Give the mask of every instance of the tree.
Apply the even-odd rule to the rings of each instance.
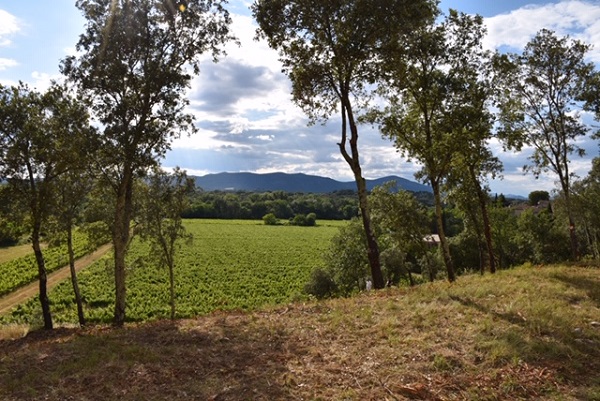
[[[480,136],[486,132],[480,127],[472,128],[482,116],[481,104],[473,105],[471,97],[477,94],[476,102],[485,103],[471,87],[476,79],[481,46],[480,42],[484,31],[481,16],[472,17],[452,11],[441,24],[420,28],[399,54],[387,60],[386,68],[389,83],[381,93],[388,99],[388,106],[382,111],[374,113],[372,118],[380,123],[383,135],[391,139],[402,154],[418,161],[423,167],[417,176],[430,184],[434,195],[436,222],[449,282],[455,280],[455,273],[443,222],[442,186],[454,167],[455,155],[463,153],[473,133]],[[473,165],[476,175],[480,175],[482,158],[477,158]],[[476,140],[480,150],[484,137]]]
[[[381,61],[387,57],[392,49],[400,45],[420,27],[431,22],[436,14],[436,2],[431,0],[408,1],[404,0],[381,1],[377,0],[256,0],[251,8],[259,26],[258,36],[266,38],[272,48],[279,50],[284,72],[291,78],[293,99],[310,118],[312,123],[329,119],[337,109],[341,115],[341,139],[338,145],[343,158],[351,168],[356,183],[362,220],[365,231],[368,257],[374,288],[382,288],[384,284],[379,257],[379,248],[371,225],[366,186],[360,162],[358,142],[359,136],[358,121],[361,108],[369,101],[371,85],[379,79]]]
[[[496,55],[495,60],[497,75],[499,120],[501,124],[499,135],[504,142],[506,148],[519,151],[525,146],[533,146],[533,152],[529,158],[531,164],[524,166],[525,172],[531,172],[536,178],[543,173],[550,171],[557,175],[568,217],[571,253],[573,259],[578,259],[579,254],[575,223],[570,199],[572,191],[571,187],[570,156],[574,153],[582,157],[585,151],[577,146],[577,139],[587,134],[589,129],[581,120],[578,112],[579,102],[584,96],[584,89],[589,85],[594,74],[594,65],[584,60],[591,46],[567,37],[559,38],[551,31],[543,29],[526,45],[522,54]]]
[[[232,37],[229,32],[230,17],[221,0],[188,0],[186,9],[182,12],[172,8],[170,2],[159,0],[78,0],[76,4],[87,20],[87,26],[77,45],[80,55],[66,58],[61,65],[61,70],[91,102],[94,115],[102,126],[101,149],[94,155],[104,181],[114,192],[116,201],[112,229],[114,252],[115,298],[114,324],[121,327],[125,320],[126,296],[126,272],[125,257],[130,240],[130,224],[132,219],[134,182],[166,152],[172,139],[184,132],[194,132],[191,115],[183,113],[187,102],[184,96],[192,78],[191,73],[199,74],[200,56],[209,51],[215,60],[222,53],[221,46]]]
[[[487,177],[495,178],[502,170],[502,164],[498,158],[494,156],[488,146],[493,131],[494,117],[490,110],[493,90],[490,80],[489,55],[482,47],[481,40],[486,33],[480,17],[470,18],[463,16],[458,23],[461,30],[467,32],[466,39],[472,41],[465,46],[465,51],[461,56],[453,89],[455,95],[452,99],[454,125],[453,136],[454,140],[459,146],[455,149],[445,187],[450,199],[454,200],[463,211],[474,228],[480,253],[480,266],[482,275],[485,267],[484,259],[486,259],[491,273],[495,273],[496,267],[491,226],[489,214],[489,188],[486,184]],[[484,247],[488,258],[484,258]]]
[[[326,270],[331,278],[338,293],[344,296],[348,295],[356,291],[365,289],[369,270],[369,261],[364,251],[365,236],[364,227],[358,219],[354,218],[346,225],[340,227],[339,232],[332,239],[329,248],[324,255]],[[313,275],[322,278],[322,274],[318,273],[313,273]]]
[[[528,197],[529,203],[529,205],[533,206],[537,206],[540,201],[548,201],[550,200],[550,196],[548,192],[549,191],[538,190],[537,191],[533,191],[529,193]]]
[[[592,168],[586,177],[574,183],[572,188],[573,192],[573,207],[576,218],[584,233],[587,244],[588,251],[594,259],[600,260],[600,202],[598,201],[600,198],[600,157],[595,157],[592,162]]]
[[[150,255],[153,260],[158,260],[160,266],[168,268],[169,276],[171,319],[175,319],[175,257],[180,239],[192,239],[191,235],[187,235],[181,216],[183,212],[188,206],[190,193],[194,190],[194,181],[178,168],[174,169],[173,174],[168,174],[156,167],[148,178],[148,183],[145,188],[147,192],[141,198],[140,229],[141,237],[152,244]]]
[[[518,251],[518,246],[516,242],[516,236],[518,235],[517,222],[517,217],[511,208],[498,201],[489,209],[491,227],[494,244],[494,248],[498,263],[498,268],[508,268],[524,261]]]
[[[75,268],[75,259],[73,245],[73,231],[76,224],[82,222],[83,209],[94,183],[93,178],[83,165],[85,158],[80,158],[80,165],[57,178],[56,182],[55,197],[56,205],[52,213],[53,220],[56,222],[57,235],[66,234],[66,240],[71,280],[77,307],[78,319],[80,326],[84,326],[86,322],[83,307],[83,302],[78,282],[77,275]],[[90,145],[88,154],[95,150]]]
[[[88,122],[89,116],[84,104],[70,95],[65,87],[54,85],[44,94],[33,91],[22,83],[15,87],[0,87],[0,180],[6,179],[13,201],[19,202],[24,209],[28,211],[27,216],[31,230],[31,240],[38,269],[39,287],[39,295],[45,329],[52,329],[53,325],[47,290],[47,273],[41,245],[42,232],[55,204],[56,182],[60,176],[65,174],[79,164],[81,152],[87,149],[89,135],[92,130]]]
[[[382,258],[387,269],[387,281],[396,284],[400,281],[399,270],[407,274],[412,284],[412,279],[409,268],[397,269],[399,264],[407,265],[407,259],[411,259],[416,262],[426,254],[428,250],[425,238],[430,232],[428,228],[428,217],[424,206],[420,204],[412,194],[406,191],[396,191],[395,183],[391,182],[373,189],[370,196],[373,223],[376,228],[379,241],[384,243],[382,254]],[[405,258],[399,257],[400,251]]]

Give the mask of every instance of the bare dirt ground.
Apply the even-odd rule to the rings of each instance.
[[[35,281],[1,298],[0,299],[0,315],[4,314],[8,312],[19,304],[38,294],[39,288],[39,283]],[[103,245],[93,252],[75,261],[75,269],[78,271],[88,266],[102,257],[113,247],[110,243]],[[62,281],[70,277],[70,270],[68,264],[60,269],[48,275],[48,289],[52,288]]]

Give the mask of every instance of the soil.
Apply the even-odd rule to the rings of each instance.
[[[0,298],[0,315],[7,313],[13,308],[39,293],[39,284],[37,280],[20,288],[15,291]],[[90,265],[102,257],[112,248],[112,243],[103,245],[93,252],[75,261],[75,269],[78,271]],[[47,284],[49,290],[64,280],[70,278],[70,272],[69,265],[67,265],[48,275]]]

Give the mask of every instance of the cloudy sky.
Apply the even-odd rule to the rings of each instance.
[[[277,54],[264,43],[253,41],[255,27],[249,9],[251,1],[229,0],[229,9],[233,16],[233,28],[242,45],[227,47],[228,56],[215,65],[207,60],[199,77],[194,80],[189,96],[199,132],[195,136],[177,139],[162,164],[166,167],[182,166],[191,174],[202,175],[221,171],[282,172],[322,175],[343,181],[352,181],[351,170],[341,158],[337,145],[340,133],[339,119],[334,118],[326,125],[307,126],[307,118],[290,100],[290,83],[286,76],[281,74]],[[72,53],[79,35],[83,30],[84,21],[74,5],[75,0],[60,0],[27,2],[15,0],[0,0],[0,84],[11,85],[21,80],[43,91],[52,79],[60,78],[58,71],[59,60]],[[444,12],[451,8],[485,17],[488,33],[485,41],[486,47],[519,51],[538,30],[545,27],[598,46],[590,53],[590,60],[600,65],[600,2],[596,0],[537,1],[525,0],[483,1],[479,0],[441,0],[441,7]],[[382,139],[376,130],[366,126],[361,128],[360,147],[364,175],[369,178],[397,175],[410,179],[419,167],[402,160],[390,143]],[[492,142],[491,147],[504,163],[503,179],[491,181],[492,192],[526,195],[533,190],[553,190],[555,178],[550,175],[537,180],[520,172],[528,153],[513,154],[503,153],[501,148]],[[572,169],[582,177],[589,171],[591,158],[598,156],[598,143],[587,139],[579,144],[587,150],[587,157],[573,159]]]

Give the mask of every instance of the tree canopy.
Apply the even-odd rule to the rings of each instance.
[[[173,10],[171,2],[158,0],[79,0],[76,4],[87,20],[86,30],[80,37],[77,47],[79,55],[66,58],[61,65],[61,70],[78,88],[82,96],[91,102],[93,113],[102,127],[101,148],[95,153],[93,162],[115,194],[116,202],[113,229],[113,241],[115,252],[115,285],[116,291],[115,324],[122,325],[125,319],[125,257],[130,237],[129,233],[132,214],[134,183],[135,177],[145,174],[169,148],[171,140],[182,133],[195,132],[192,116],[184,112],[187,101],[185,96],[193,74],[199,73],[201,56],[208,51],[214,59],[223,54],[222,45],[233,38],[229,31],[230,17],[221,0],[189,0],[184,11]]]
[[[359,137],[358,116],[371,98],[372,85],[381,80],[381,65],[392,52],[399,47],[422,26],[431,23],[437,14],[437,2],[429,0],[410,1],[402,0],[385,1],[377,0],[334,0],[330,1],[310,0],[256,0],[251,8],[260,28],[256,36],[266,38],[271,47],[278,50],[284,71],[291,78],[293,99],[314,122],[327,120],[336,112],[340,113],[341,127],[339,150],[352,171],[356,182],[374,288],[382,288],[384,284],[380,263],[378,245],[371,226],[366,188],[360,161],[358,142]]]

